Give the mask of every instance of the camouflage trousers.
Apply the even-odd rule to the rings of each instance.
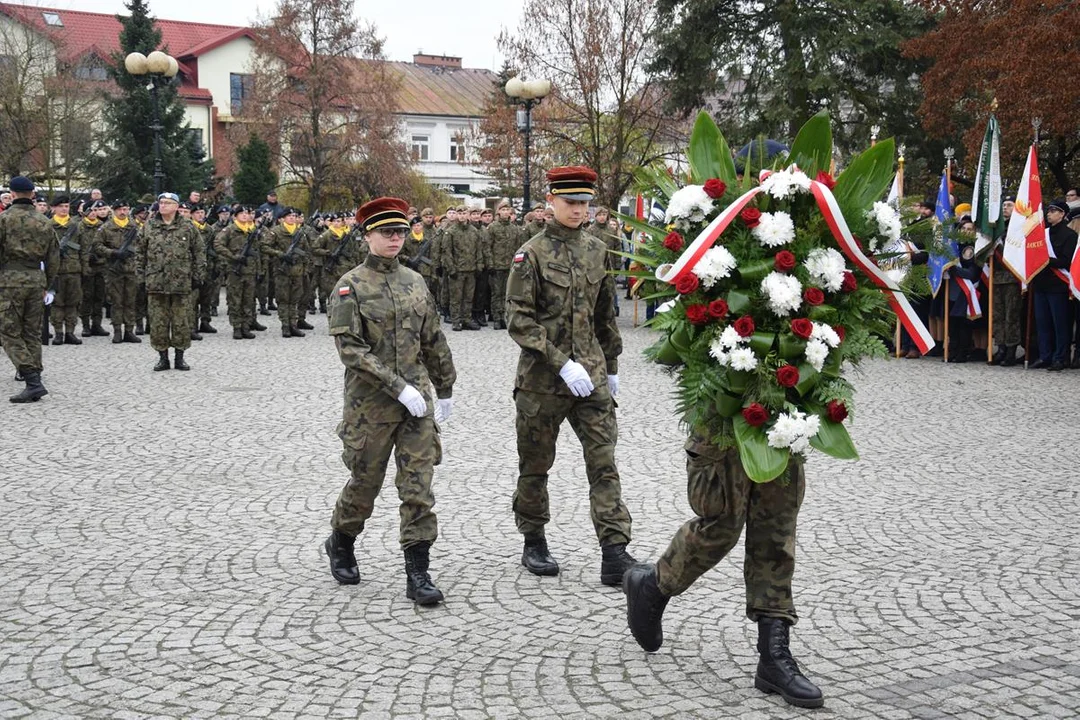
[[[150,332],[152,348],[157,351],[164,351],[170,348],[185,350],[191,346],[191,336],[190,293],[152,293],[148,294],[148,305],[151,328]]]
[[[0,287],[0,342],[6,355],[18,371],[25,372],[29,371],[40,372],[42,368],[41,334],[44,311],[43,297],[44,291],[42,287]]]
[[[56,276],[55,285],[55,298],[51,308],[51,321],[55,332],[75,334],[78,321],[82,295],[81,275],[77,273],[63,273]]]
[[[1021,342],[1021,324],[1024,312],[1024,307],[1019,284],[1015,282],[994,282],[993,287],[994,296],[993,303],[993,340],[997,346],[1018,346]]]
[[[198,320],[209,322],[212,316],[212,308],[219,296],[219,284],[216,278],[206,280],[199,284],[198,288],[192,291],[190,304],[191,312],[191,323],[193,328],[197,328]]]
[[[394,451],[396,468],[395,482],[400,500],[400,544],[403,549],[422,542],[433,543],[437,538],[437,519],[433,509],[435,499],[432,489],[433,467],[441,462],[441,443],[437,426],[429,414],[421,419],[410,416],[398,423],[364,423],[362,436],[351,436],[343,450],[342,459],[352,475],[339,495],[331,520],[331,527],[352,536],[360,535],[373,511],[375,501],[384,482],[390,454]]]
[[[470,271],[458,272],[449,278],[449,287],[451,317],[454,323],[467,323],[472,319],[473,299],[475,291],[475,273]]]
[[[767,483],[756,484],[744,473],[737,450],[716,450],[695,445],[704,454],[687,453],[687,490],[690,507],[697,516],[679,528],[657,564],[660,591],[670,596],[681,594],[701,576],[722,560],[736,546],[745,524],[746,530],[744,569],[747,615],[752,621],[762,617],[783,618],[793,623],[797,621],[791,587],[795,566],[796,522],[805,491],[805,476],[802,464],[792,462],[786,475]]]
[[[450,315],[450,290],[451,280],[449,276],[445,274],[438,278],[438,293],[436,296],[440,313],[446,315]]]
[[[248,274],[244,275],[232,273],[227,277],[226,290],[227,311],[230,324],[234,329],[250,328],[255,318],[255,296],[256,278],[254,274]]]
[[[103,308],[106,297],[106,279],[103,270],[82,276],[82,295],[79,313],[82,318],[101,319]]]
[[[120,327],[124,325],[133,330],[136,319],[137,280],[135,273],[114,273],[110,272],[107,284],[111,307],[111,322],[114,327]]]
[[[303,294],[304,288],[304,276],[300,274],[288,274],[280,272],[274,274],[274,283],[276,295],[277,313],[282,327],[294,327],[297,323],[306,313],[307,301]]]
[[[492,317],[497,321],[506,322],[506,316],[505,293],[509,274],[509,270],[491,270],[489,282],[491,297],[491,307]]]
[[[618,433],[614,401],[604,386],[585,398],[537,393],[515,389],[517,447],[519,462],[519,476],[512,506],[519,531],[526,535],[542,535],[546,524],[550,521],[549,497],[547,487],[548,473],[555,459],[557,440],[562,422],[568,419],[582,446],[589,486],[590,514],[600,544],[628,543],[631,538],[631,515],[621,499],[621,483],[614,456]]]

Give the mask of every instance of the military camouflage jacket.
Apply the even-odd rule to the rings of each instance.
[[[100,273],[104,268],[106,260],[93,256],[92,249],[96,234],[104,223],[98,222],[90,223],[89,218],[84,218],[79,221],[78,228],[71,241],[80,246],[80,256],[82,263],[82,273],[86,275]]]
[[[344,234],[339,238],[329,229],[320,235],[313,249],[314,254],[323,258],[323,270],[326,274],[339,276],[362,263],[367,254],[367,246],[359,229],[354,232],[347,228]],[[345,243],[336,261],[332,256],[344,240]]]
[[[192,223],[177,215],[170,224],[157,217],[149,222],[141,229],[137,250],[137,264],[139,276],[145,278],[147,293],[177,294],[190,293],[194,286],[205,279],[206,258],[201,235]]]
[[[20,197],[5,211],[0,215],[0,287],[39,288],[43,290],[51,285],[59,267],[59,253],[57,241],[49,220],[35,210],[33,203]],[[45,271],[41,269],[41,262],[45,262]]]
[[[310,252],[310,245],[307,241],[307,232],[301,227],[296,228],[293,233],[289,233],[282,223],[270,230],[263,232],[261,239],[260,252],[265,256],[271,259],[270,266],[271,272],[291,277],[303,275],[305,268],[305,261]],[[290,247],[294,248],[291,262],[286,262],[283,258]]]
[[[489,258],[488,259],[489,268],[495,270],[509,270],[516,250],[521,246],[524,241],[522,229],[511,222],[498,219],[490,224],[487,229]]]
[[[441,262],[448,273],[453,274],[460,272],[474,272],[482,267],[482,258],[478,232],[468,223],[456,223],[445,231],[441,240]]]
[[[408,384],[424,394],[431,413],[433,406],[428,387],[433,384],[438,398],[450,398],[456,377],[450,349],[440,328],[440,319],[423,278],[417,273],[401,266],[396,260],[369,255],[365,262],[342,277],[331,293],[329,312],[329,332],[335,339],[340,359],[346,368],[343,419],[337,430],[345,445],[362,447],[365,423],[394,423],[406,420],[407,410],[396,398]]]
[[[258,244],[253,237],[255,230],[245,231],[240,228],[235,221],[231,221],[225,228],[218,233],[214,241],[214,248],[220,259],[227,264],[229,274],[238,274],[244,276],[256,274],[259,260]],[[250,253],[246,260],[237,267],[237,263],[241,258],[249,239],[253,240],[249,247]]]
[[[553,221],[543,232],[526,242],[514,257],[506,291],[509,335],[522,347],[514,387],[540,393],[570,395],[570,390],[558,373],[569,358],[583,365],[599,393],[608,393],[606,376],[618,372],[617,359],[623,349],[614,314],[615,279],[606,273],[606,249],[602,242],[580,229],[570,229]]]
[[[608,228],[592,223],[586,231],[603,242],[609,251],[622,249],[618,238],[606,229]],[[607,256],[607,266],[609,270],[613,270],[618,269],[621,265],[620,256],[614,254],[609,252]]]
[[[94,236],[90,252],[108,263],[108,271],[116,273],[134,273],[136,269],[135,251],[139,229],[134,220],[130,219],[125,227],[119,227],[116,223],[114,218],[110,217],[106,222],[102,224]],[[129,246],[131,253],[126,259],[121,260],[113,256],[113,252],[119,250],[124,244],[129,231],[134,233],[135,239]]]
[[[60,253],[59,265],[57,270],[57,274],[82,274],[82,246],[78,249],[70,248]],[[60,225],[55,218],[50,222],[58,245],[67,232],[74,226],[77,230],[69,242],[78,244],[74,237],[77,232],[79,220],[69,216],[68,225]]]
[[[532,238],[543,231],[546,225],[546,222],[531,221],[528,225],[525,226],[525,235],[526,239]]]

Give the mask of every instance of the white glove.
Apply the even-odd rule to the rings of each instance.
[[[412,416],[417,417],[423,417],[427,411],[427,407],[426,402],[422,394],[414,387],[407,385],[397,398],[407,409]]]
[[[435,421],[441,424],[448,421],[451,416],[453,404],[453,398],[436,399],[434,415]]]
[[[46,291],[44,295],[43,301],[45,306],[50,306],[54,301],[55,297],[55,293],[51,291]]]
[[[593,392],[594,386],[590,378],[588,373],[582,365],[572,360],[568,360],[559,372],[560,376],[569,387],[573,395],[580,397],[585,397]]]
[[[609,374],[607,377],[608,386],[609,386],[610,393],[613,397],[618,395],[619,387],[619,378],[617,374]]]

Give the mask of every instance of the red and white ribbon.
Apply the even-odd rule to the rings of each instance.
[[[978,291],[975,284],[972,280],[959,278],[954,278],[959,288],[966,298],[968,319],[973,320],[982,317],[982,312]]]
[[[761,192],[761,188],[753,188],[741,196],[707,226],[701,232],[674,264],[664,264],[657,268],[656,273],[657,279],[663,282],[674,284],[678,279],[691,272],[698,262],[748,203],[752,199]]]

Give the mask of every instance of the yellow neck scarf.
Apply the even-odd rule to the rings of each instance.
[[[53,222],[61,227],[67,227],[67,226],[71,219],[70,215],[62,217],[55,216],[52,218]]]
[[[418,241],[422,241],[424,237],[423,233],[421,232],[422,233],[411,232],[411,234],[414,240]]]
[[[206,223],[200,223],[196,221],[192,221],[196,228],[201,231],[206,227]]]
[[[95,217],[88,217],[83,220],[87,225],[94,226],[100,223],[99,219]]]
[[[238,220],[234,220],[234,223],[242,232],[247,233],[252,231],[254,227],[254,222],[242,223]]]
[[[126,228],[129,223],[130,218],[124,218],[122,219],[117,217],[113,217],[113,221],[116,226],[121,229]]]
[[[343,227],[339,228],[329,227],[330,231],[333,233],[336,238],[340,239],[344,236],[346,232],[346,228]]]
[[[288,234],[294,234],[296,230],[299,226],[297,225],[292,225],[288,223],[283,222],[282,225],[285,229]]]

